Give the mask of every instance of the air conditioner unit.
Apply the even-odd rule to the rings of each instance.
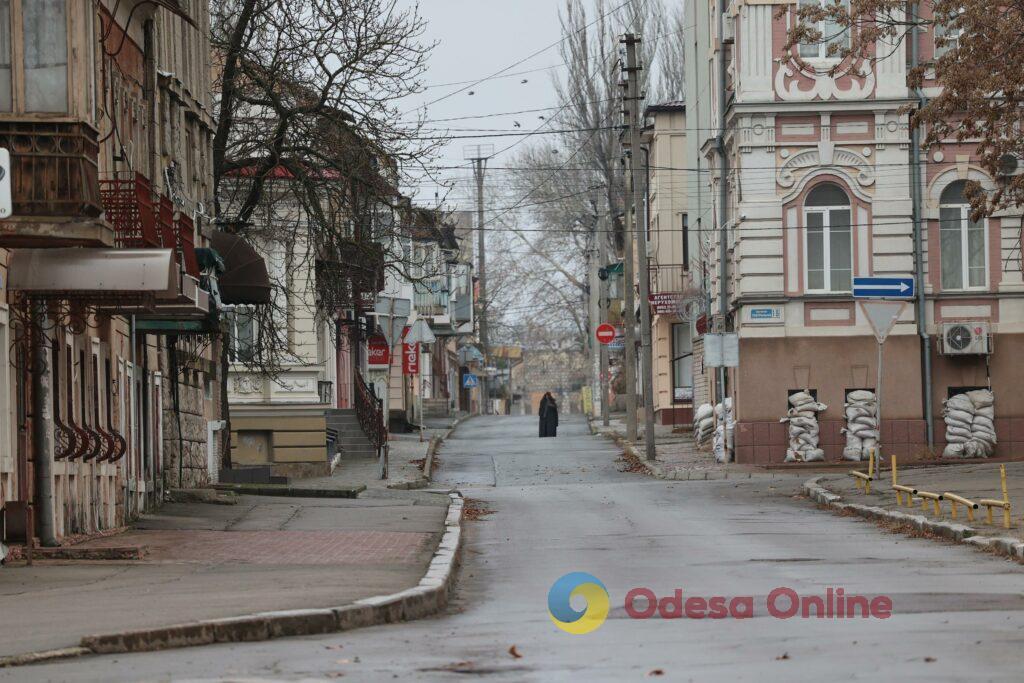
[[[1001,177],[1024,175],[1024,161],[1015,155],[1011,154],[1005,154],[1000,157],[997,168],[997,175]]]
[[[956,323],[943,323],[940,344],[940,352],[945,355],[987,355],[991,353],[991,346],[990,325],[986,322],[956,322]]]

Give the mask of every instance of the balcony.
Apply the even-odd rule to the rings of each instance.
[[[193,221],[185,214],[175,211],[172,201],[166,195],[156,198],[148,179],[140,173],[134,174],[113,176],[99,181],[100,193],[107,220],[113,226],[115,243],[118,248],[155,248],[174,249],[177,260],[183,271],[193,278],[201,276],[195,251],[195,233]]]
[[[662,265],[649,261],[649,270],[650,294],[680,294],[686,292],[690,286],[689,272],[683,264],[670,264]]]
[[[438,280],[419,282],[414,284],[414,306],[419,315],[426,317],[443,316],[447,315],[449,311],[449,293],[445,288],[445,283]]]
[[[11,183],[13,214],[11,218],[0,222],[0,248],[34,248],[84,246],[109,247],[114,245],[114,236],[108,225],[100,218],[103,210],[98,179],[98,143],[96,130],[84,122],[0,121],[0,146],[9,149],[11,156]]]

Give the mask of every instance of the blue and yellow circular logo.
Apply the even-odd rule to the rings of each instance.
[[[610,606],[609,593],[602,582],[591,574],[584,572],[573,572],[560,577],[549,590],[548,597],[549,614],[554,624],[565,632],[577,635],[591,632],[601,626],[608,617]],[[582,612],[572,608],[571,599],[579,594],[586,600],[586,607]]]

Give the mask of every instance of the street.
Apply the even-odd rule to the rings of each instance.
[[[557,439],[538,439],[535,417],[477,417],[460,426],[442,448],[436,483],[459,488],[476,505],[494,511],[466,524],[468,536],[457,592],[448,613],[437,618],[325,636],[128,655],[100,656],[0,671],[0,681],[174,681],[425,680],[463,680],[474,674],[496,681],[635,680],[663,675],[665,680],[814,680],[849,678],[879,679],[1018,680],[1022,639],[1020,565],[954,546],[892,534],[857,519],[836,516],[795,497],[802,476],[794,474],[708,482],[665,482],[617,471],[617,449],[604,439],[591,436],[582,417],[565,415]],[[803,595],[824,595],[827,587],[843,587],[848,594],[891,597],[891,619],[776,619],[763,610],[766,595],[781,586]],[[571,635],[556,629],[548,615],[547,591],[561,575],[575,571],[591,573],[606,585],[612,602],[609,620],[591,634]],[[753,596],[758,611],[752,619],[631,619],[622,605],[627,591],[646,586],[661,598],[681,587],[685,596]]]

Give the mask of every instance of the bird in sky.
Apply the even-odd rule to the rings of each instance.
[[[516,128],[521,128],[521,126],[520,122],[514,120],[513,125]]]
[[[528,79],[522,79],[521,82],[521,84],[524,84],[528,83]]]
[[[472,91],[472,90],[468,92],[468,95],[471,96],[475,94],[475,91]]]
[[[545,116],[539,114],[538,119],[543,120],[545,120]]]

